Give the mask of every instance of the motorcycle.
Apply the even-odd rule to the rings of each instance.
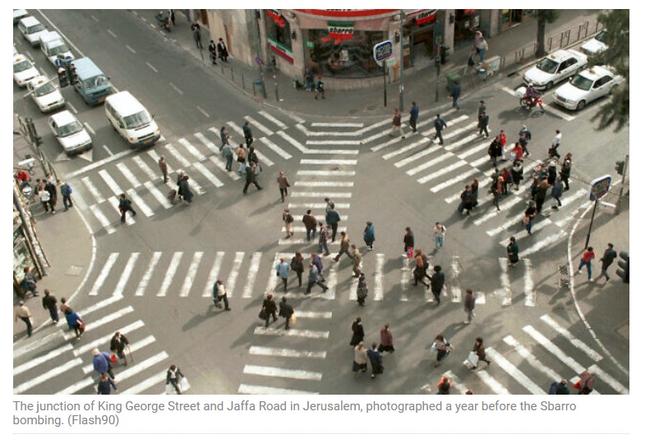
[[[543,114],[545,111],[543,105],[543,99],[541,95],[537,96],[530,96],[526,95],[526,87],[522,86],[515,91],[516,95],[519,99],[520,106],[526,110],[530,112],[537,108],[539,108]]]

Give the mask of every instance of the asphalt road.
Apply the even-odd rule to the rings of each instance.
[[[628,151],[628,132],[595,131],[590,118],[598,111],[598,102],[578,113],[551,112],[529,119],[505,89],[517,87],[517,78],[483,88],[462,102],[461,111],[446,111],[448,143],[441,149],[430,141],[431,113],[422,113],[419,133],[399,141],[382,134],[390,129],[389,112],[383,121],[336,119],[299,123],[300,118],[262,107],[228,87],[193,58],[162,38],[161,34],[126,11],[45,11],[46,16],[78,49],[104,69],[117,89],[132,91],[156,117],[166,140],[152,149],[133,153],[108,126],[102,107],[88,108],[69,87],[63,94],[96,133],[93,163],[106,159],[95,167],[83,158],[57,162],[57,169],[69,179],[98,239],[98,259],[86,289],[75,303],[86,308],[90,330],[75,348],[140,321],[128,336],[137,343],[136,366],[118,371],[132,371],[116,378],[122,390],[152,393],[162,392],[160,376],[173,361],[189,376],[193,393],[272,392],[286,389],[322,393],[422,393],[448,369],[459,382],[479,393],[524,393],[545,391],[554,375],[570,378],[594,364],[602,376],[598,392],[617,393],[627,389],[627,375],[599,351],[577,316],[568,295],[557,290],[557,265],[566,261],[566,236],[585,197],[581,195],[590,179],[613,172],[614,163]],[[520,249],[530,253],[515,271],[502,273],[499,258],[506,257],[502,241],[524,229],[516,222],[526,205],[525,191],[505,199],[498,215],[487,200],[470,219],[454,212],[462,186],[474,177],[484,180],[489,169],[473,128],[478,99],[486,100],[492,134],[503,128],[511,141],[525,121],[533,134],[530,161],[543,158],[557,128],[564,134],[560,152],[574,154],[573,183],[565,206],[535,224],[532,236],[521,236]],[[354,301],[355,283],[347,257],[337,265],[324,258],[330,290],[320,298],[299,297],[294,276],[290,281],[292,305],[300,314],[292,336],[283,335],[282,329],[263,330],[257,316],[263,293],[274,283],[273,261],[277,253],[316,252],[316,246],[300,242],[304,231],[284,241],[278,190],[274,178],[279,169],[287,171],[292,185],[288,202],[298,226],[306,205],[314,204],[314,214],[323,215],[323,197],[332,196],[344,218],[340,225],[351,233],[352,242],[361,245],[364,223],[371,219],[378,229],[375,251],[364,252],[363,267],[371,291],[367,307],[359,308]],[[14,386],[26,393],[89,392],[89,385],[73,385],[85,377],[74,359],[90,362],[89,349],[77,355],[59,337],[19,356]],[[242,195],[243,180],[219,169],[218,139],[210,128],[241,124],[245,116],[252,116],[257,149],[266,159],[259,181],[265,190]],[[410,270],[401,256],[404,226],[415,230],[416,246],[432,253],[432,225],[438,220],[449,228],[444,248],[431,258],[447,272],[448,290],[439,308],[427,300],[431,294],[408,283]],[[386,374],[373,382],[351,375],[350,323],[359,315],[363,318],[368,343],[379,339],[379,327],[390,321],[398,352],[385,357]],[[170,188],[161,183],[154,158],[164,153],[175,171],[181,164],[198,185],[192,205],[165,205],[164,196]],[[487,370],[472,374],[461,365],[475,337],[483,336],[493,363]],[[215,275],[228,282],[232,312],[214,310],[205,295]],[[454,293],[471,287],[482,294],[475,321],[469,327]],[[116,189],[129,191],[139,215],[120,226],[113,199]],[[457,350],[435,371],[429,346],[438,332],[449,338]],[[15,112],[34,116],[38,130],[44,134],[45,117],[15,88]],[[618,360],[627,368],[628,341],[613,336],[605,344]],[[47,353],[72,354],[70,369],[57,373],[62,361],[41,358]],[[44,135],[44,150],[51,159],[61,154],[52,136]],[[38,51],[27,50],[41,68],[48,62]],[[512,288],[512,303],[504,305],[504,288]],[[13,37],[21,53],[26,47],[17,32]],[[610,217],[602,211],[596,225]],[[481,187],[480,197],[487,196],[487,186]],[[229,128],[238,143],[243,138]],[[628,310],[624,303],[611,310]]]

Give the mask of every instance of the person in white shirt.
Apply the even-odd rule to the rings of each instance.
[[[562,137],[562,132],[558,129],[556,129],[556,134],[553,139],[551,146],[549,149],[549,157],[555,157],[558,159],[562,158],[561,157],[558,151],[558,149],[560,145]]]

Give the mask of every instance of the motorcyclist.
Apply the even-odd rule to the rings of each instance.
[[[529,108],[534,108],[532,107],[539,106],[542,110],[544,110],[541,99],[541,95],[539,91],[536,90],[532,84],[528,84],[523,98]]]
[[[169,11],[163,11],[161,10],[156,16],[160,26],[167,31],[171,31],[171,17]]]

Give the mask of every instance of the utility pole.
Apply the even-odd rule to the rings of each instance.
[[[258,84],[260,85],[263,98],[266,99],[267,95],[264,79],[263,70],[263,65],[261,45],[261,33],[259,27],[258,13],[261,17],[260,11],[256,9],[251,11],[252,13],[252,18],[254,21],[254,27],[256,32],[255,41],[255,46],[257,54],[256,61],[258,65],[259,69],[259,73]]]
[[[403,28],[404,11],[400,8],[400,64],[399,83],[400,81],[399,90],[399,106],[400,112],[404,112],[404,86],[403,82],[404,60],[404,56],[403,52],[404,46],[404,26]]]
[[[624,193],[625,187],[625,183],[626,175],[628,168],[629,158],[629,154],[626,154],[623,167],[621,183],[621,188],[617,201],[615,209],[615,213],[618,214],[620,213],[620,208],[622,201]]]

